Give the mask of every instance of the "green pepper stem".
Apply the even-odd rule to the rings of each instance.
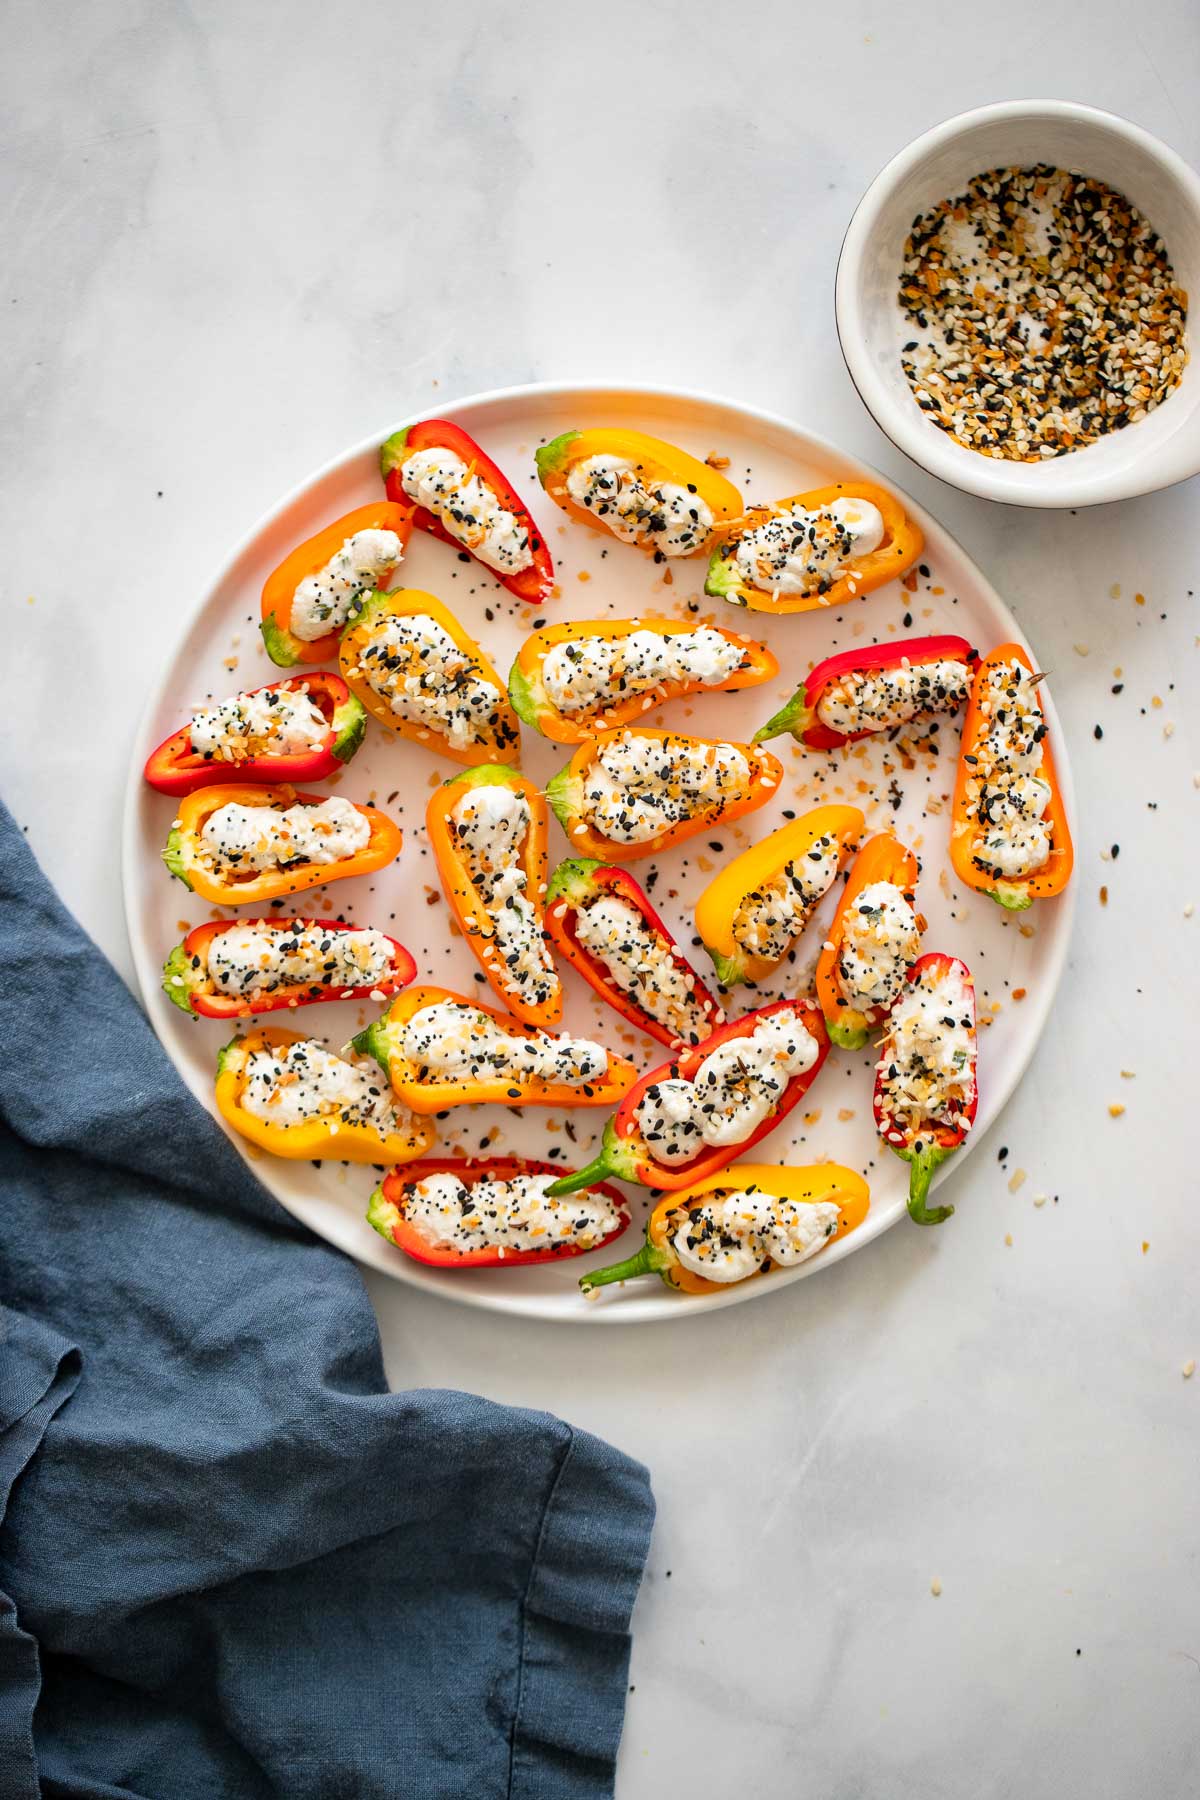
[[[910,1173],[908,1204],[909,1215],[915,1223],[924,1226],[938,1225],[951,1217],[955,1209],[953,1205],[928,1207],[926,1203],[933,1174],[948,1152],[941,1146],[931,1143],[918,1143],[908,1154]]]
[[[636,1254],[620,1262],[588,1273],[580,1277],[579,1285],[585,1297],[595,1287],[637,1278],[647,1274],[658,1273],[670,1265],[674,1259],[670,1253],[647,1240]]]
[[[553,1183],[546,1191],[549,1196],[555,1197],[575,1192],[604,1180],[618,1173],[609,1160],[607,1140],[600,1153],[582,1169],[565,1175]]]

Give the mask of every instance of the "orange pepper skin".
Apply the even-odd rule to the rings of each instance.
[[[892,883],[912,905],[920,869],[918,858],[889,831],[871,836],[860,848],[851,867],[816,967],[815,986],[831,1041],[844,1049],[857,1050],[865,1044],[871,1030],[885,1019],[887,1010],[875,1007],[863,1012],[849,1006],[844,994],[839,969],[847,910],[865,889],[878,882]]]
[[[352,988],[305,983],[259,991],[245,998],[219,993],[208,972],[208,955],[215,938],[243,925],[259,927],[284,940],[309,927],[331,935],[359,929],[348,922],[328,919],[270,918],[209,921],[195,927],[169,955],[164,966],[162,986],[169,998],[182,1010],[205,1017],[231,1019],[349,998],[367,999],[370,995],[391,994],[414,980],[417,967],[406,947],[390,937],[392,967],[378,982]]]
[[[488,1246],[465,1252],[435,1246],[409,1223],[405,1215],[406,1191],[411,1185],[432,1176],[450,1174],[470,1188],[482,1180],[509,1181],[524,1175],[560,1175],[563,1169],[557,1164],[514,1157],[477,1158],[449,1156],[422,1160],[405,1168],[403,1175],[391,1171],[371,1196],[366,1217],[375,1230],[416,1262],[441,1269],[510,1268],[563,1260],[601,1249],[621,1235],[629,1225],[628,1203],[617,1190],[606,1184],[596,1184],[593,1191],[601,1192],[619,1214],[617,1227],[595,1243],[585,1246],[573,1240],[538,1249],[511,1251]]]
[[[427,806],[426,823],[442,886],[468,946],[479,961],[492,988],[504,1005],[523,1023],[546,1030],[560,1023],[563,1001],[561,981],[555,973],[549,998],[539,1004],[531,1004],[504,982],[508,969],[497,947],[495,922],[465,865],[457,847],[453,811],[467,789],[487,785],[503,786],[524,796],[531,816],[521,855],[526,881],[525,893],[536,914],[539,929],[545,937],[545,901],[548,867],[548,809],[540,789],[516,770],[500,765],[487,765],[455,775],[434,791]]]
[[[991,898],[1008,911],[1025,911],[1035,899],[1057,896],[1066,888],[1073,869],[1073,845],[1048,734],[1041,742],[1042,762],[1038,772],[1050,789],[1050,798],[1043,819],[1049,825],[1050,851],[1046,865],[1026,876],[998,877],[976,865],[972,852],[978,829],[970,808],[968,794],[973,777],[973,765],[966,759],[975,755],[988,727],[978,702],[992,669],[1014,659],[1034,674],[1029,657],[1020,646],[1011,643],[998,646],[981,661],[974,682],[964,722],[952,809],[950,852],[955,873],[966,886]]]
[[[714,965],[720,985],[728,988],[745,981],[758,982],[777,966],[777,961],[760,957],[740,945],[734,935],[734,923],[743,901],[793,862],[803,857],[825,836],[835,837],[839,844],[839,869],[844,863],[854,842],[860,837],[866,824],[860,809],[842,805],[825,805],[813,809],[763,838],[729,862],[706,887],[695,906],[696,928]]]
[[[288,667],[300,664],[319,664],[335,658],[342,626],[311,642],[299,638],[289,629],[295,590],[305,578],[320,571],[356,532],[373,529],[393,531],[400,540],[401,557],[413,531],[411,510],[383,500],[352,511],[298,545],[268,577],[263,589],[261,604],[262,619],[261,632],[270,658],[278,666]],[[394,573],[395,564],[386,579]]]
[[[583,816],[583,791],[587,773],[604,745],[627,733],[641,739],[660,741],[671,739],[712,747],[727,740],[702,739],[640,726],[602,732],[577,747],[568,763],[547,784],[546,795],[577,856],[604,862],[628,862],[651,856],[698,833],[718,828],[768,803],[783,778],[782,764],[770,753],[740,742],[731,745],[746,758],[752,776],[747,791],[717,812],[679,821],[651,839],[627,844],[607,839],[587,824]]]
[[[256,1049],[280,1049],[302,1040],[302,1034],[276,1028],[260,1028],[229,1041],[218,1054],[215,1099],[222,1117],[237,1134],[273,1155],[291,1160],[331,1160],[369,1165],[406,1163],[428,1152],[436,1136],[426,1119],[411,1117],[400,1121],[401,1130],[387,1134],[367,1125],[316,1120],[293,1126],[275,1126],[242,1106],[248,1059]]]
[[[598,1287],[656,1272],[667,1287],[690,1296],[727,1292],[733,1283],[712,1281],[682,1266],[673,1248],[672,1238],[688,1216],[702,1208],[710,1194],[758,1189],[784,1200],[837,1203],[840,1217],[829,1241],[836,1242],[860,1226],[869,1211],[869,1188],[861,1174],[832,1163],[786,1168],[771,1164],[740,1163],[722,1170],[660,1199],[647,1222],[645,1244],[632,1258],[580,1277],[580,1288],[587,1297]],[[750,1281],[772,1273],[779,1265],[773,1263],[745,1278]]]
[[[320,805],[328,796],[297,791],[288,785],[268,787],[234,783],[200,789],[182,800],[162,858],[171,872],[200,897],[218,905],[242,905],[284,898],[306,889],[376,871],[395,860],[402,847],[402,831],[375,807],[353,803],[370,824],[370,838],[365,850],[336,864],[299,864],[292,867],[254,872],[247,881],[208,873],[197,859],[202,828],[210,817],[228,803],[285,810],[293,804]]]
[[[778,672],[778,662],[771,652],[753,640],[717,626],[722,636],[743,651],[743,666],[718,683],[667,682],[647,692],[618,698],[592,712],[564,713],[557,708],[542,682],[542,668],[548,654],[561,643],[596,637],[616,642],[637,632],[651,631],[664,638],[695,631],[701,622],[634,618],[572,621],[555,624],[532,634],[522,646],[510,672],[509,692],[515,712],[526,723],[553,742],[580,744],[602,732],[629,724],[647,711],[691,693],[705,691],[733,691],[771,680]]]
[[[591,456],[604,455],[628,460],[646,485],[668,482],[692,489],[707,505],[714,520],[712,531],[688,555],[701,554],[744,509],[739,489],[708,465],[674,445],[635,430],[603,427],[565,432],[535,452],[538,476],[544,489],[564,513],[590,529],[625,542],[597,514],[575,504],[567,486],[571,469]],[[659,560],[664,555],[651,543],[635,546]]]
[[[421,1011],[448,1001],[484,1014],[513,1038],[535,1036],[535,1029],[521,1024],[510,1015],[485,1006],[473,998],[436,986],[419,986],[399,995],[382,1017],[352,1040],[355,1049],[373,1055],[388,1074],[395,1094],[415,1113],[431,1115],[451,1106],[491,1103],[512,1106],[597,1107],[611,1105],[622,1097],[637,1079],[633,1064],[609,1050],[607,1072],[598,1080],[577,1086],[546,1081],[540,1078],[499,1073],[489,1079],[433,1078],[407,1060],[403,1046],[404,1027]]]
[[[885,490],[870,482],[838,482],[781,500],[768,507],[752,509],[711,555],[704,592],[750,610],[767,613],[788,614],[840,607],[905,574],[916,563],[924,547],[923,533],[897,500]],[[855,499],[872,503],[884,518],[884,541],[873,551],[852,560],[844,574],[824,591],[807,594],[776,594],[744,582],[734,554],[742,537],[778,514],[796,508],[817,512],[839,499]]]
[[[404,588],[372,594],[343,633],[338,653],[340,671],[352,693],[381,725],[407,739],[418,743],[436,754],[469,766],[490,762],[520,762],[519,727],[503,682],[478,643],[468,634],[451,611],[433,595],[421,590]],[[425,724],[400,718],[364,677],[358,661],[374,626],[384,615],[404,618],[420,615],[431,617],[453,640],[464,657],[473,663],[477,674],[496,689],[496,710],[485,735],[460,748],[453,746],[447,735]]]

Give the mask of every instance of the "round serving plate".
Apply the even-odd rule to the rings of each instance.
[[[780,677],[758,689],[693,696],[643,715],[646,723],[744,742],[818,661],[834,651],[951,630],[983,649],[1024,637],[999,596],[951,535],[905,496],[927,539],[915,588],[894,582],[842,609],[772,619],[703,596],[704,558],[656,564],[631,547],[567,521],[537,485],[532,454],[540,443],[573,426],[628,425],[729,461],[728,473],[749,501],[765,501],[841,479],[882,478],[819,437],[757,409],[689,392],[548,385],[497,391],[439,409],[479,441],[525,497],[555,556],[559,593],[536,609],[514,599],[477,564],[417,532],[395,583],[437,593],[504,672],[535,622],[654,614],[718,623],[764,640],[780,659]],[[1073,907],[1070,895],[1015,916],[960,888],[949,870],[948,834],[958,732],[944,721],[940,757],[905,737],[869,740],[830,756],[774,740],[786,777],[766,808],[630,867],[643,884],[654,867],[653,900],[706,981],[712,973],[694,935],[693,902],[721,863],[783,822],[783,815],[836,799],[862,807],[870,830],[892,825],[923,862],[917,902],[929,921],[924,945],[964,957],[975,975],[981,1020],[978,1125],[942,1173],[950,1184],[1023,1075],[1045,1023],[1066,958]],[[676,1296],[652,1278],[582,1299],[576,1282],[584,1268],[636,1249],[649,1203],[643,1190],[631,1189],[633,1225],[610,1252],[522,1269],[444,1272],[413,1263],[369,1228],[364,1209],[377,1176],[369,1168],[276,1160],[233,1138],[259,1178],[290,1212],[339,1248],[397,1279],[470,1305],[546,1320],[590,1324],[673,1319],[763,1298],[861,1249],[906,1214],[907,1166],[878,1145],[871,1118],[872,1051],[833,1053],[805,1100],[753,1154],[787,1164],[832,1160],[863,1171],[871,1186],[870,1214],[860,1228],[805,1264],[704,1297]],[[168,875],[160,858],[176,805],[142,782],[144,756],[203,700],[280,678],[258,637],[259,598],[264,578],[294,545],[340,515],[382,496],[377,444],[404,421],[387,421],[385,431],[333,460],[275,508],[237,549],[201,598],[147,707],[129,780],[124,833],[124,889],[129,935],[142,994],[154,1028],[189,1087],[214,1115],[213,1066],[229,1025],[185,1016],[160,990],[161,963],[188,928],[219,914]],[[408,944],[423,979],[496,1003],[466,945],[452,932],[423,825],[429,791],[460,767],[370,724],[364,745],[336,783],[339,794],[383,806],[404,829],[404,852],[391,868],[304,895],[304,908],[378,927]],[[522,1154],[580,1167],[599,1147],[604,1111],[460,1107],[438,1125],[441,1146],[478,1154]],[[649,1068],[665,1059],[663,1048],[633,1032],[568,970],[563,1029],[600,1039]],[[833,898],[772,982],[727,996],[730,1015],[807,988]],[[308,1009],[286,1021],[340,1050],[377,1009],[351,1001]],[[523,729],[523,769],[543,783],[567,760],[567,750]],[[1042,689],[1069,813],[1074,816],[1069,764],[1052,700]],[[552,818],[551,864],[571,851]]]

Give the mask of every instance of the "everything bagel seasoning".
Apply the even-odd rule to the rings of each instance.
[[[1064,455],[1144,417],[1172,392],[1189,357],[1186,342],[1187,295],[1178,285],[1164,244],[1144,217],[1124,197],[1098,180],[1040,165],[982,172],[959,194],[913,220],[898,288],[902,312],[917,334],[904,344],[900,362],[918,403],[930,419],[966,447],[998,459],[1036,462]]]

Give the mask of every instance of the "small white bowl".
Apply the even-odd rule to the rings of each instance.
[[[889,163],[870,186],[851,219],[839,258],[835,296],[837,328],[848,371],[870,413],[892,441],[931,473],[970,493],[1012,504],[1042,507],[1076,507],[1114,501],[1168,486],[1200,471],[1200,358],[1194,353],[1176,390],[1147,416],[1083,449],[1039,463],[1004,461],[964,448],[921,412],[900,365],[900,346],[912,333],[897,299],[904,244],[915,218],[942,200],[962,192],[972,177],[989,169],[1042,163],[1098,178],[1129,198],[1162,238],[1179,282],[1194,304],[1200,294],[1200,177],[1167,145],[1120,117],[1067,101],[1014,101],[988,106],[952,118],[914,141]]]

